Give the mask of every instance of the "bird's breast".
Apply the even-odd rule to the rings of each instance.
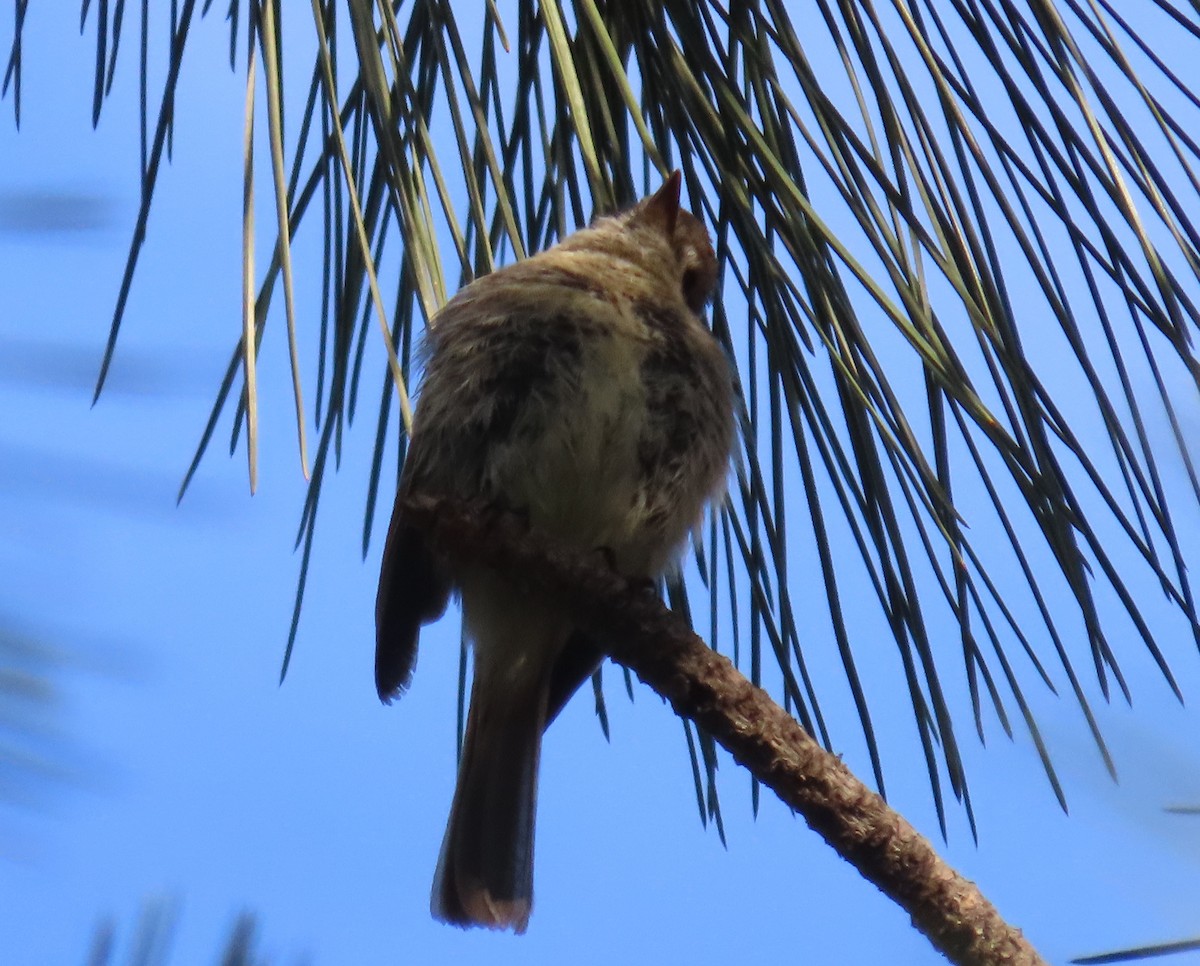
[[[618,326],[598,326],[576,341],[573,358],[550,363],[559,369],[551,391],[527,398],[523,414],[508,440],[494,447],[488,461],[491,471],[488,485],[508,502],[528,513],[531,523],[564,540],[582,547],[607,547],[619,555],[636,522],[630,518],[639,485],[638,449],[650,417],[645,389],[640,375],[646,344]]]

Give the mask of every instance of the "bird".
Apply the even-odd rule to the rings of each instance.
[[[408,688],[415,665],[420,628],[442,616],[452,595],[458,594],[473,655],[473,680],[455,790],[432,888],[431,914],[450,924],[526,931],[532,906],[534,833],[540,749],[544,728],[604,657],[603,645],[582,635],[557,599],[480,563],[447,564],[405,515],[404,500],[420,494],[492,506],[520,515],[532,529],[579,551],[595,551],[630,581],[657,581],[674,563],[706,510],[724,491],[735,435],[732,364],[702,317],[718,283],[718,262],[704,223],[681,206],[681,176],[677,170],[652,194],[626,210],[598,218],[546,250],[470,282],[433,315],[425,333],[423,378],[382,560],[376,607],[376,689],[385,704]]]

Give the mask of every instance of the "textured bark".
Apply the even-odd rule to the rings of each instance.
[[[438,552],[456,561],[481,561],[527,578],[532,586],[550,588],[569,606],[579,626],[610,644],[610,655],[673,705],[675,712],[696,722],[867,878],[908,912],[915,926],[953,963],[1031,966],[1045,962],[1018,930],[1006,923],[973,883],[948,867],[925,838],[850,772],[840,759],[824,750],[761,689],[751,684],[726,658],[707,647],[678,616],[666,609],[656,594],[634,587],[605,566],[602,559],[552,546],[511,515],[432,498],[415,497],[405,502],[410,522],[427,533]]]

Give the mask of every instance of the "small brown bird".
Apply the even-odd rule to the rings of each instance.
[[[542,730],[600,661],[601,649],[574,634],[570,618],[555,600],[483,565],[447,570],[404,516],[402,498],[417,493],[486,502],[523,514],[534,529],[587,552],[601,547],[620,573],[633,578],[657,578],[669,567],[710,501],[723,490],[734,436],[732,379],[728,359],[699,316],[715,289],[718,262],[701,221],[680,207],[680,176],[676,171],[658,192],[623,213],[600,219],[540,254],[474,281],[449,301],[430,323],[424,381],[384,553],[377,602],[376,686],[385,703],[407,688],[414,664],[420,626],[441,616],[452,591],[460,592],[466,629],[474,646],[474,676],[457,785],[432,889],[433,916],[450,923],[525,930],[530,915],[537,778]]]

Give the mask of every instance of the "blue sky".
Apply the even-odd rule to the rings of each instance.
[[[210,963],[236,912],[250,908],[262,918],[262,947],[288,963],[715,962],[793,957],[816,963],[941,961],[901,914],[768,794],[753,819],[746,776],[724,755],[720,767],[729,849],[698,822],[681,724],[653,693],[638,687],[633,704],[610,688],[613,743],[605,743],[587,700],[574,701],[548,735],[541,768],[535,913],[526,937],[460,932],[428,918],[428,890],[453,786],[458,621],[452,615],[425,632],[414,688],[391,709],[378,705],[371,682],[373,604],[380,540],[362,563],[358,541],[373,427],[357,427],[322,500],[314,561],[293,667],[283,687],[276,686],[299,560],[290,550],[304,494],[295,447],[283,326],[274,316],[261,350],[260,492],[249,497],[243,452],[227,460],[218,441],[178,510],[173,503],[239,326],[242,78],[227,70],[225,29],[216,16],[196,24],[180,89],[174,165],[164,171],[110,384],[96,408],[89,403],[138,201],[135,60],[123,61],[98,131],[90,131],[92,42],[35,4],[27,28],[22,130],[0,123],[0,204],[42,192],[95,199],[83,224],[38,233],[0,233],[0,407],[0,617],[59,648],[51,752],[70,777],[38,785],[32,805],[0,805],[0,948],[13,963],[79,962],[99,918],[113,916],[126,942],[145,899],[179,901],[175,963]],[[1034,690],[1033,702],[1063,773],[1072,815],[1059,812],[1028,740],[993,740],[986,751],[960,726],[982,836],[977,849],[960,814],[952,810],[946,855],[1055,961],[1112,947],[1200,934],[1200,819],[1164,815],[1162,805],[1200,802],[1196,714],[1178,706],[1132,640],[1128,642],[1135,707],[1100,710],[1123,780],[1111,785],[1071,705]],[[906,694],[876,704],[894,805],[929,836],[938,836],[923,767],[913,751]],[[1200,694],[1200,663],[1189,640],[1165,642],[1186,695]],[[260,225],[273,220],[266,171],[259,183]],[[814,648],[818,674],[840,674],[828,649]],[[300,299],[302,329],[316,330],[315,301]],[[846,759],[865,776],[863,755],[850,747]],[[311,260],[301,289],[316,291]],[[1180,529],[1196,534],[1194,511]]]

